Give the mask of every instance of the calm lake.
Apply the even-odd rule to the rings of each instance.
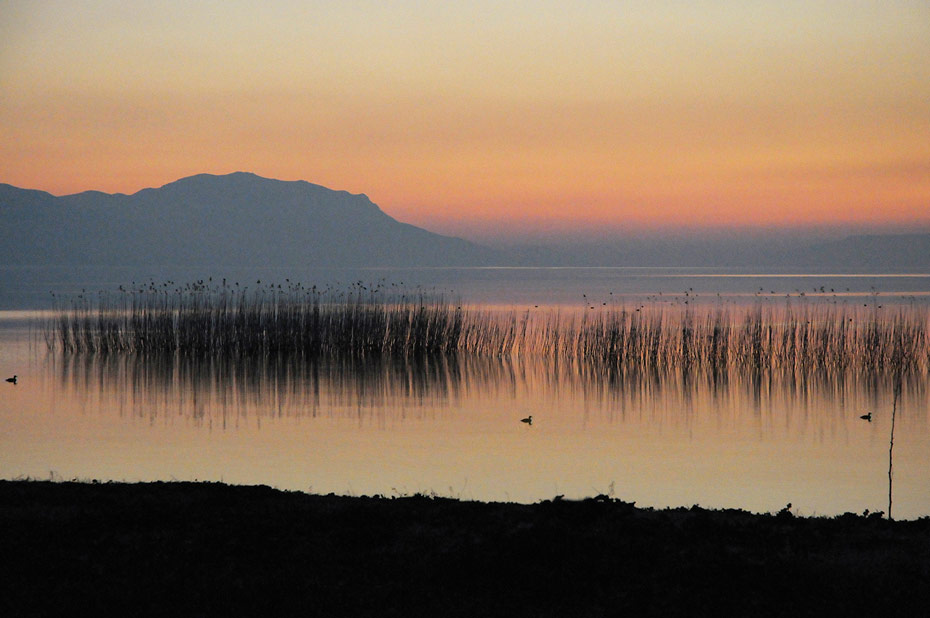
[[[419,492],[481,500],[536,501],[560,495],[573,498],[605,494],[653,507],[701,505],[776,512],[790,502],[794,512],[806,515],[888,510],[891,417],[894,408],[893,513],[897,519],[930,515],[930,394],[926,372],[908,376],[897,399],[889,376],[849,371],[822,374],[670,371],[626,374],[604,373],[544,358],[455,357],[404,362],[304,362],[154,359],[131,355],[70,355],[47,349],[35,320],[51,307],[50,295],[114,289],[139,273],[40,269],[28,272],[4,270],[0,302],[0,372],[19,381],[0,388],[0,476],[66,479],[134,480],[213,480],[326,493],[403,495]],[[434,291],[458,302],[518,311],[575,313],[619,308],[653,310],[667,306],[742,307],[757,304],[862,308],[882,317],[905,307],[925,315],[930,297],[930,274],[895,274],[743,272],[725,269],[524,268],[520,269],[373,269],[361,271],[263,272],[264,281],[302,280],[305,284],[385,280]],[[181,281],[205,277],[192,271],[172,274]],[[222,273],[231,280],[245,273]],[[532,425],[519,422],[532,414]]]

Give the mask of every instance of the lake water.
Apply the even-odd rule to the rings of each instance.
[[[930,273],[897,273],[821,272],[811,269],[786,273],[774,270],[726,268],[570,268],[460,268],[308,269],[303,271],[263,268],[214,270],[170,267],[145,268],[59,267],[13,267],[0,265],[0,310],[44,309],[54,306],[53,294],[75,295],[82,291],[117,290],[120,285],[151,280],[185,282],[211,279],[253,285],[258,280],[282,283],[287,280],[320,285],[343,285],[353,281],[373,282],[382,279],[412,287],[417,286],[475,303],[525,306],[540,305],[581,305],[589,298],[601,303],[616,299],[633,303],[657,294],[682,296],[687,291],[698,294],[700,299],[716,301],[717,295],[729,302],[753,302],[758,296],[779,299],[804,293],[806,298],[869,299],[877,293],[888,299],[917,302],[930,300]]]
[[[897,519],[930,515],[930,395],[926,373],[909,376],[896,401],[891,378],[869,374],[755,375],[671,371],[647,375],[606,375],[543,359],[453,358],[407,363],[168,361],[126,356],[71,356],[47,350],[29,319],[48,306],[39,290],[65,292],[114,288],[128,281],[87,273],[56,279],[46,271],[32,276],[30,285],[6,285],[2,302],[8,311],[0,312],[0,373],[18,376],[18,384],[0,388],[0,475],[4,477],[122,480],[219,480],[325,493],[402,495],[419,492],[483,500],[535,501],[561,495],[571,498],[605,494],[653,507],[702,505],[775,512],[791,502],[793,511],[806,515],[888,510],[889,441],[894,406],[893,513]],[[439,291],[475,304],[534,309],[536,304],[574,312],[586,307],[674,304],[823,303],[889,309],[907,304],[924,311],[930,295],[930,276],[922,274],[752,273],[718,269],[426,269],[304,272],[303,282],[388,280]],[[265,279],[283,281],[287,273],[266,272]],[[871,423],[858,418],[872,411]],[[532,414],[532,426],[519,422]]]

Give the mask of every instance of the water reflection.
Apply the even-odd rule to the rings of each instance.
[[[272,357],[238,361],[149,356],[33,354],[25,343],[1,348],[22,376],[0,399],[0,449],[5,477],[18,476],[142,480],[207,479],[323,492],[385,494],[433,490],[470,499],[536,501],[558,495],[580,497],[609,492],[642,505],[735,507],[775,512],[791,501],[804,514],[887,509],[889,449],[892,409],[897,409],[894,440],[894,517],[930,515],[930,431],[926,375],[907,375],[896,403],[891,376],[879,373],[729,373],[666,371],[634,372],[542,360],[444,356],[405,362],[285,362]],[[518,421],[531,413],[535,421],[531,427]],[[858,418],[871,410],[872,423]]]
[[[285,358],[201,359],[178,356],[54,354],[49,357],[61,391],[67,392],[85,406],[113,407],[139,416],[184,415],[199,421],[216,412],[224,418],[249,415],[289,417],[375,414],[398,421],[426,410],[466,408],[469,402],[522,402],[522,406],[546,402],[580,408],[608,423],[633,415],[648,416],[649,421],[675,424],[686,423],[696,412],[760,416],[777,409],[803,417],[815,410],[820,423],[861,409],[879,410],[890,401],[895,379],[889,374],[842,371],[784,372],[695,371],[686,369],[635,371],[553,360],[462,356],[364,361],[352,358],[318,361]],[[903,399],[915,403],[904,408],[918,414],[927,395],[927,376],[914,372],[902,377]]]

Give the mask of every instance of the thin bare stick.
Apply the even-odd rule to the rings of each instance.
[[[898,374],[895,379],[893,406],[889,450],[889,455],[888,478],[889,482],[888,503],[888,519],[892,520],[892,495],[893,473],[893,456],[894,434],[896,411],[896,406],[901,389],[901,378]]]

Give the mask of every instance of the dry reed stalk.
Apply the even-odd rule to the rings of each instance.
[[[757,305],[741,309],[648,307],[634,311],[612,308],[575,315],[558,312],[503,312],[463,307],[421,290],[355,283],[345,288],[260,285],[253,288],[199,282],[182,286],[150,283],[113,294],[77,297],[45,326],[47,345],[74,353],[184,354],[193,356],[236,357],[290,355],[305,358],[351,356],[360,358],[423,357],[462,354],[478,356],[553,358],[595,368],[645,372],[658,370],[830,372],[926,372],[930,363],[927,307],[911,306],[885,309],[820,305]]]

